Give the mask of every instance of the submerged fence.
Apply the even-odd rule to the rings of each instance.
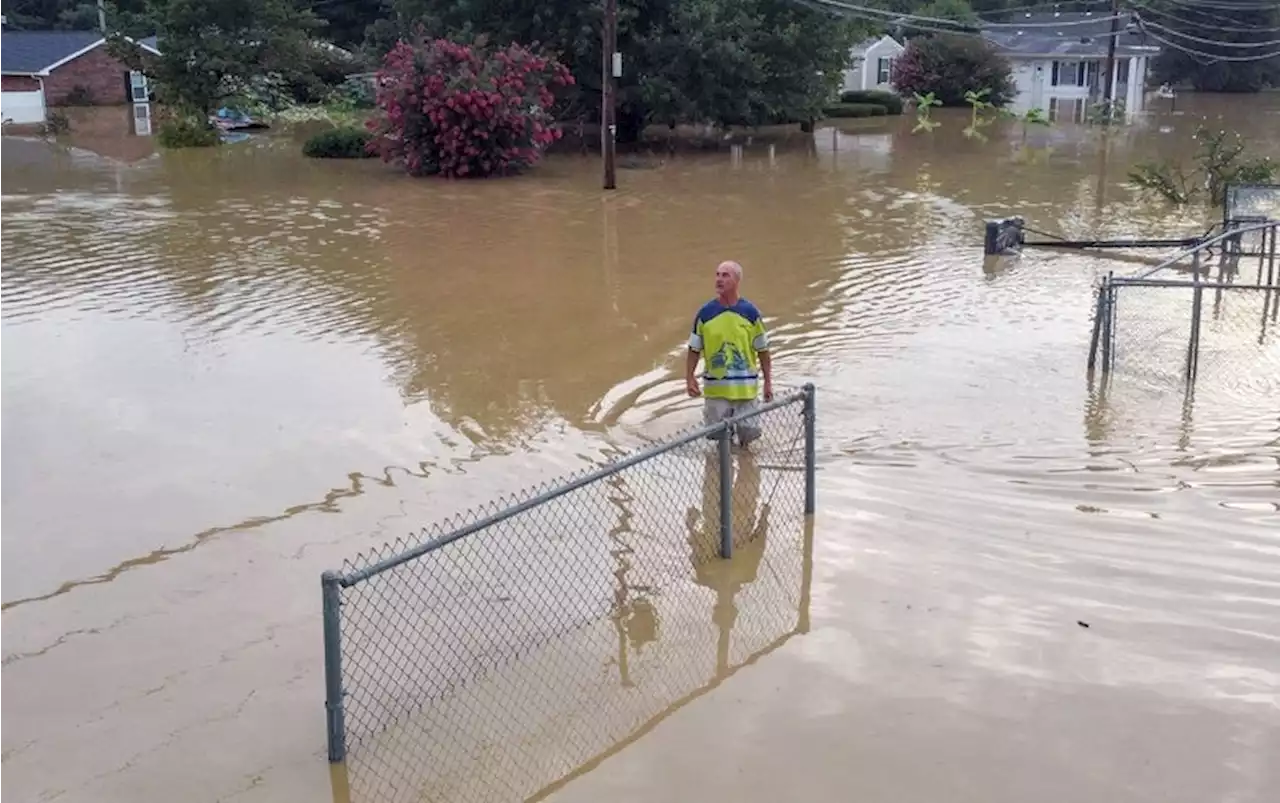
[[[384,802],[434,800],[521,800],[542,794],[746,663],[806,628],[814,497],[814,390],[810,385],[733,419],[687,432],[599,468],[541,488],[510,504],[493,504],[463,521],[447,522],[411,545],[393,545],[359,556],[322,578],[328,751],[352,799]]]
[[[1207,372],[1238,376],[1256,374],[1280,379],[1280,264],[1277,249],[1280,221],[1237,219],[1226,222],[1223,231],[1142,274],[1128,277],[1106,276],[1098,288],[1088,366],[1090,373],[1100,368],[1105,376],[1118,369],[1158,379],[1181,379],[1191,384]]]

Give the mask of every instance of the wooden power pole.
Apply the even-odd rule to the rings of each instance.
[[[1107,55],[1105,64],[1104,89],[1104,107],[1108,122],[1110,122],[1114,111],[1114,102],[1115,54],[1119,32],[1119,0],[1111,0],[1111,15],[1110,34],[1107,47]]]
[[[605,0],[603,29],[601,138],[604,172],[603,188],[607,190],[616,189],[615,160],[616,120],[615,74],[621,73],[617,50],[617,0]]]

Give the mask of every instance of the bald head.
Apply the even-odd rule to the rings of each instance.
[[[737,302],[739,295],[739,287],[743,274],[743,267],[735,261],[724,261],[717,265],[715,283],[717,296],[722,302],[730,305]]]

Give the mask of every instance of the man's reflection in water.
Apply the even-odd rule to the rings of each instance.
[[[765,548],[768,528],[769,504],[760,505],[760,471],[755,455],[740,450],[735,457],[737,466],[732,486],[732,509],[733,557],[729,560],[720,559],[720,480],[718,454],[713,450],[704,457],[703,487],[701,511],[691,505],[686,514],[689,547],[696,583],[716,592],[716,601],[712,618],[719,631],[717,650],[717,673],[728,672],[730,636],[737,617],[735,598],[741,588],[755,580]]]

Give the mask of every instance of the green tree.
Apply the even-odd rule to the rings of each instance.
[[[307,80],[314,53],[310,37],[323,24],[293,0],[147,0],[144,20],[154,24],[162,55],[157,57],[142,52],[120,40],[121,35],[133,32],[120,25],[113,35],[112,49],[122,61],[145,72],[156,84],[164,100],[184,113],[201,116],[215,109],[219,102],[256,78],[274,73],[286,81]],[[130,28],[139,22],[133,18]]]
[[[628,0],[619,5],[619,48],[624,58],[624,75],[619,84],[619,139],[631,140],[648,121],[756,124],[813,117],[834,92],[854,42],[869,33],[871,27],[785,0]],[[543,47],[572,70],[577,88],[576,110],[596,120],[601,88],[602,3],[560,0],[532,4],[513,0],[392,0],[392,21],[372,27],[370,37],[383,49],[421,24],[428,35],[463,41],[484,34],[499,44],[514,42]]]
[[[1280,51],[1274,42],[1280,29],[1280,4],[1244,3],[1238,8],[1229,8],[1223,3],[1202,7],[1184,2],[1173,3],[1166,0],[1146,0],[1140,12],[1150,35],[1166,40],[1153,42],[1164,47],[1153,63],[1153,78],[1160,83],[1190,83],[1196,90],[1218,92],[1254,92],[1280,84],[1280,56],[1263,57]]]

